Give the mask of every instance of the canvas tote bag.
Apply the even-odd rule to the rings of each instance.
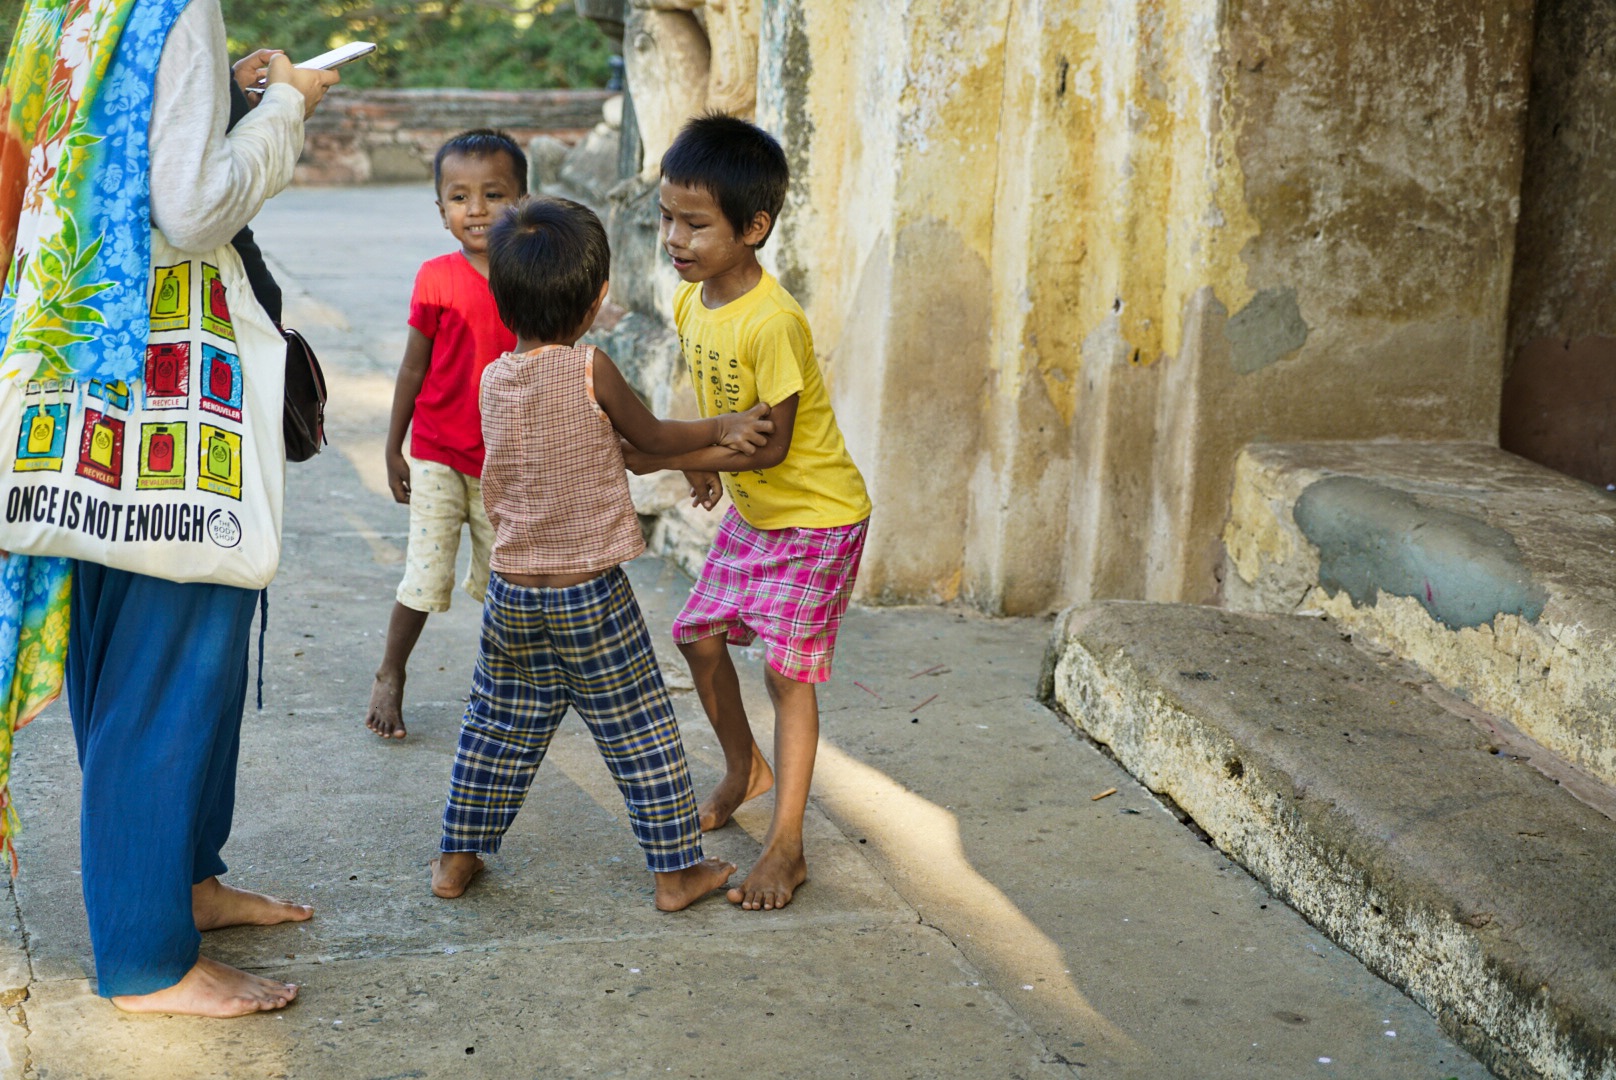
[[[179,582],[202,581],[258,589],[268,584],[279,562],[284,476],[282,417],[287,345],[254,297],[237,253],[228,244],[202,257],[178,251],[154,227],[149,292],[150,328],[141,378],[132,383],[33,378],[40,355],[19,353],[0,375],[0,549],[32,555],[71,557]]]

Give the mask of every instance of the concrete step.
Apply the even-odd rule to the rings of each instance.
[[[1607,784],[1616,784],[1616,496],[1483,444],[1321,443],[1249,447],[1240,457],[1224,541],[1229,560],[1224,583],[1225,606],[1238,610],[1285,612],[1319,609],[1351,632],[1393,650],[1472,703],[1505,719]]]
[[[1045,696],[1151,789],[1171,798],[1223,849],[1329,936],[1414,998],[1501,1078],[1616,1079],[1616,823],[1544,774],[1526,754],[1505,752],[1470,710],[1410,665],[1351,646],[1339,628],[1319,617],[1261,615],[1184,605],[1107,602],[1073,607],[1058,620],[1045,675]]]

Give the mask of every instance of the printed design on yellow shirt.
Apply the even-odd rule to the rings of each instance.
[[[727,403],[730,412],[744,411],[740,403],[743,390],[739,359],[733,356],[726,359],[716,350],[705,348],[700,343],[691,343],[682,338],[681,343],[687,356],[693,358],[698,382],[710,386],[713,401]],[[752,407],[750,402],[744,408]]]
[[[682,350],[692,365],[698,386],[708,388],[706,404],[728,408],[703,409],[704,415],[712,416],[724,411],[739,412],[752,407],[757,398],[754,392],[743,406],[742,399],[746,391],[740,360],[735,356],[724,357],[718,350],[707,348],[681,334],[680,341]],[[766,473],[761,470],[749,470],[745,472],[725,473],[721,477],[733,501],[743,508],[750,505],[752,496],[747,487],[768,485]]]

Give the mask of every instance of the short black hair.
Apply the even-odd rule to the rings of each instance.
[[[526,156],[514,138],[504,131],[487,128],[480,128],[462,132],[447,140],[436,152],[433,163],[434,192],[441,191],[442,163],[449,156],[483,157],[505,154],[513,166],[513,175],[522,191],[526,192],[528,185],[528,165]]]
[[[580,328],[609,276],[610,254],[606,231],[594,212],[579,203],[557,197],[527,197],[504,211],[491,229],[488,238],[489,285],[502,321],[521,339],[546,343],[558,342]]]
[[[789,184],[789,164],[778,140],[761,128],[740,118],[721,113],[709,113],[687,122],[661,159],[662,178],[674,184],[709,190],[738,235],[745,231],[759,212],[769,213],[771,234],[781,210]],[[761,248],[768,238],[768,233],[756,246]]]

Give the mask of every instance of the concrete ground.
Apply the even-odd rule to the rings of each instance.
[[[235,832],[226,853],[235,883],[313,902],[318,914],[306,925],[210,933],[203,949],[224,961],[301,983],[300,999],[282,1013],[226,1022],[122,1015],[95,995],[77,871],[77,774],[66,711],[57,706],[19,735],[13,786],[23,823],[9,945],[0,957],[7,1077],[82,1078],[729,1077],[1071,1077],[1150,1080],[1441,1080],[1489,1075],[1409,1000],[1331,944],[1034,699],[1049,622],[991,619],[944,609],[854,609],[844,627],[835,680],[824,690],[822,742],[807,830],[811,879],[786,911],[746,914],[716,897],[677,915],[658,914],[618,797],[582,725],[569,717],[501,854],[461,901],[435,899],[426,877],[476,640],[477,608],[464,597],[430,622],[412,664],[405,742],[377,740],[361,722],[402,555],[407,512],[386,496],[380,457],[413,269],[448,246],[426,187],[288,191],[260,215],[260,237],[289,293],[288,318],[314,341],[332,382],[331,449],[289,472],[285,556],[270,598],[263,710],[246,714]],[[659,647],[689,582],[661,561],[643,558],[630,568]],[[698,790],[714,784],[722,760],[692,693],[675,695]],[[709,840],[709,852],[748,866],[773,804],[764,796]],[[758,655],[742,656],[742,674],[760,735],[769,729]],[[689,684],[670,645],[665,666],[675,687]]]

